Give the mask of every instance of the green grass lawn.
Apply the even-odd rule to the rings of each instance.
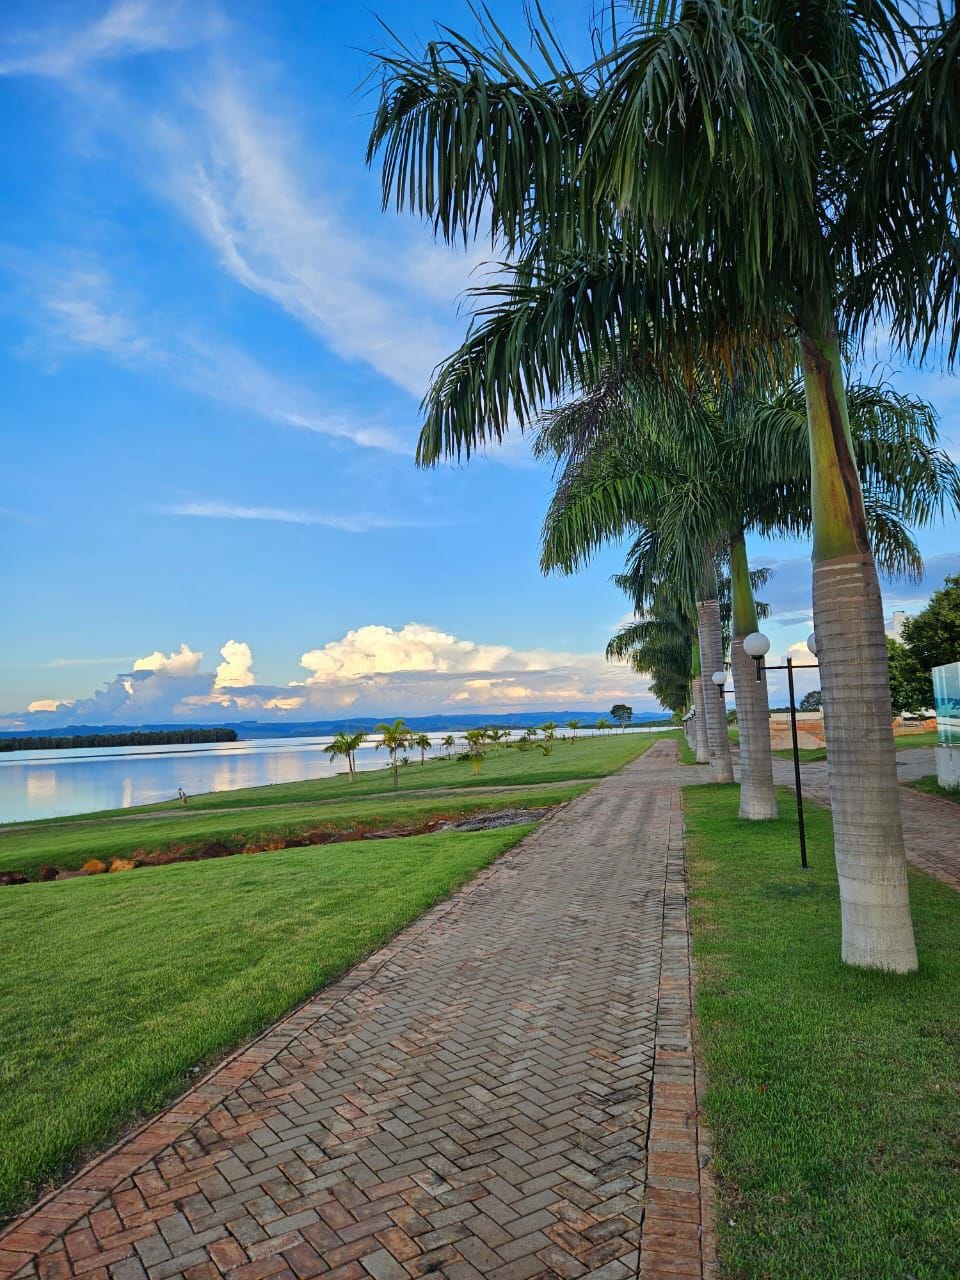
[[[15,870],[31,876],[45,863],[66,871],[79,868],[90,858],[124,857],[173,848],[186,853],[214,840],[240,850],[245,845],[261,846],[303,837],[308,831],[346,831],[360,824],[372,831],[397,825],[415,827],[437,817],[448,819],[504,808],[533,808],[562,803],[587,790],[590,783],[524,789],[505,793],[457,795],[440,791],[434,796],[416,797],[391,794],[352,798],[324,805],[293,804],[279,808],[240,807],[236,812],[202,809],[150,815],[129,819],[91,819],[61,824],[38,822],[0,831],[0,870]],[[7,888],[0,893],[17,893],[17,888]]]
[[[417,753],[412,755],[410,764],[399,769],[399,790],[531,785],[545,782],[601,777],[616,771],[649,748],[659,737],[676,735],[676,730],[661,734],[612,732],[596,738],[554,740],[547,755],[535,744],[521,751],[515,747],[489,748],[479,775],[475,775],[470,762],[436,756],[421,767]],[[386,768],[361,772],[353,784],[346,773],[313,780],[202,794],[190,797],[189,808],[225,808],[271,804],[301,803],[360,797],[393,792],[391,776]],[[173,801],[99,813],[95,816],[123,815],[181,809],[178,801]],[[71,818],[46,819],[61,825]],[[79,815],[77,820],[87,820],[91,815]]]
[[[936,775],[929,775],[904,784],[923,793],[940,797],[960,804],[960,789],[949,789],[939,784]]]
[[[708,1076],[706,1112],[713,1136],[724,1275],[744,1280],[766,1277],[815,1277],[819,1280],[956,1280],[960,1267],[960,896],[920,873],[910,879],[922,970],[909,978],[851,970],[839,962],[840,921],[829,814],[814,804],[807,809],[810,871],[800,871],[791,793],[782,791],[782,820],[754,825],[738,821],[736,787],[685,790],[684,805],[690,859],[699,1016]]]
[[[515,843],[529,825],[472,834],[449,834],[291,850],[260,858],[231,858],[6,890],[0,892],[0,1217],[11,1214],[137,1117],[156,1110],[182,1089],[190,1074],[265,1027],[333,977],[347,969]]]

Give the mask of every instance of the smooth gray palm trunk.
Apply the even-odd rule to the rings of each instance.
[[[698,764],[709,764],[710,756],[706,724],[706,707],[704,695],[704,682],[702,676],[696,676],[693,681],[695,744],[696,760]]]
[[[773,778],[766,680],[757,680],[754,660],[744,650],[743,637],[734,635],[731,641],[731,663],[735,692],[740,748],[741,787],[739,817],[744,819],[761,821],[775,819],[778,814]]]
[[[712,681],[711,674],[723,668],[723,654],[718,600],[714,598],[696,602],[699,641],[703,667],[702,687],[711,771],[711,783],[732,783],[734,779],[727,727],[725,699],[721,691]]]
[[[917,970],[917,959],[911,917],[893,734],[888,665],[880,588],[869,540],[848,421],[840,351],[833,319],[822,305],[808,310],[801,346],[810,441],[814,546],[813,604],[827,746],[829,787],[841,904],[843,960],[852,965],[904,973]]]
[[[868,554],[827,560],[814,566],[813,601],[828,756],[827,765],[842,913],[842,958],[847,964],[905,972],[916,970],[917,960],[910,910],[893,738],[888,668],[880,589],[872,557]]]

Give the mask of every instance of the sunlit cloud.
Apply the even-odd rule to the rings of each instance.
[[[212,671],[202,671],[202,654],[185,643],[169,654],[159,649],[139,659],[88,698],[78,698],[70,705],[61,700],[39,697],[15,719],[19,728],[29,724],[32,714],[49,726],[58,714],[74,724],[208,723],[253,718],[270,720],[329,718],[346,712],[367,715],[420,715],[456,711],[505,713],[517,708],[553,710],[596,708],[624,699],[639,710],[659,710],[648,690],[649,682],[620,664],[607,664],[600,656],[543,649],[525,650],[467,639],[426,624],[412,622],[398,628],[375,624],[359,628],[302,654],[300,668],[308,674],[283,686],[256,684],[252,649],[246,641],[227,640],[219,650],[223,661]]]

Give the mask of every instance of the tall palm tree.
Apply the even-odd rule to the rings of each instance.
[[[390,754],[394,788],[399,786],[398,767],[398,753],[404,751],[410,746],[413,739],[413,734],[403,719],[398,719],[391,724],[387,723],[379,723],[374,731],[381,734],[381,741],[377,743],[375,749],[386,748]]]
[[[765,684],[757,682],[742,640],[759,622],[752,586],[764,578],[749,572],[744,535],[748,528],[768,535],[808,533],[812,519],[802,390],[795,384],[763,397],[708,384],[686,389],[681,399],[658,379],[643,378],[611,383],[547,415],[537,439],[536,452],[560,456],[561,471],[544,532],[544,567],[572,571],[604,539],[641,526],[623,574],[617,580],[642,611],[664,585],[697,613],[701,654],[710,673],[721,668],[732,622],[734,641],[730,647],[741,733],[741,816],[760,819],[776,817]],[[847,389],[873,545],[886,571],[904,573],[920,569],[919,553],[903,522],[926,523],[960,499],[960,471],[936,444],[935,414],[926,403],[882,387],[854,385]],[[731,780],[723,697],[709,679],[702,680],[713,780]],[[731,561],[731,584],[722,607],[713,563],[718,552]]]
[[[441,746],[445,749],[448,759],[456,743],[456,739],[454,735],[448,733],[442,740]]]
[[[571,719],[566,722],[566,727],[572,730],[572,741],[575,743],[577,739],[577,731],[581,726],[582,722],[578,719]]]
[[[410,745],[415,746],[420,749],[421,755],[421,767],[425,762],[426,752],[430,750],[432,746],[431,740],[428,734],[422,732],[418,734],[411,736]]]
[[[382,90],[367,152],[383,150],[383,198],[427,216],[447,240],[486,232],[511,255],[512,265],[485,287],[488,299],[463,347],[437,374],[429,395],[419,457],[426,462],[501,435],[579,385],[599,357],[649,356],[689,364],[799,360],[804,380],[812,477],[814,598],[842,908],[844,960],[904,972],[916,968],[892,739],[882,607],[850,429],[843,374],[843,336],[860,337],[880,319],[908,353],[943,337],[951,360],[960,346],[960,257],[956,224],[957,13],[916,29],[890,0],[842,0],[810,10],[782,0],[635,0],[632,23],[610,33],[610,48],[581,72],[564,55],[538,10],[531,57],[524,58],[491,19],[478,41],[445,30],[418,55],[402,51],[382,58]]]

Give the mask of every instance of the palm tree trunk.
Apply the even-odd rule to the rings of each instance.
[[[842,914],[842,959],[851,965],[902,972],[915,971],[917,960],[910,909],[893,737],[888,667],[879,582],[868,538],[861,490],[850,435],[840,353],[835,328],[828,309],[810,300],[804,319],[801,354],[806,396],[812,472],[813,547],[813,605],[828,753],[827,766]]]
[[[695,714],[694,719],[696,760],[698,764],[709,764],[710,756],[706,724],[706,709],[699,642],[697,640],[693,647],[694,678],[692,684]]]
[[[739,815],[741,819],[770,820],[778,816],[773,779],[766,680],[757,680],[754,662],[744,650],[743,639],[758,629],[758,619],[750,578],[744,535],[739,530],[731,540],[731,585],[732,607],[731,662],[735,692],[740,746],[741,788]]]
[[[729,743],[724,696],[709,676],[723,667],[723,652],[715,570],[711,560],[705,577],[700,599],[696,603],[699,642],[702,662],[709,673],[702,678],[701,685],[705,707],[706,729],[710,752],[711,781],[715,783],[732,783],[734,779]]]

